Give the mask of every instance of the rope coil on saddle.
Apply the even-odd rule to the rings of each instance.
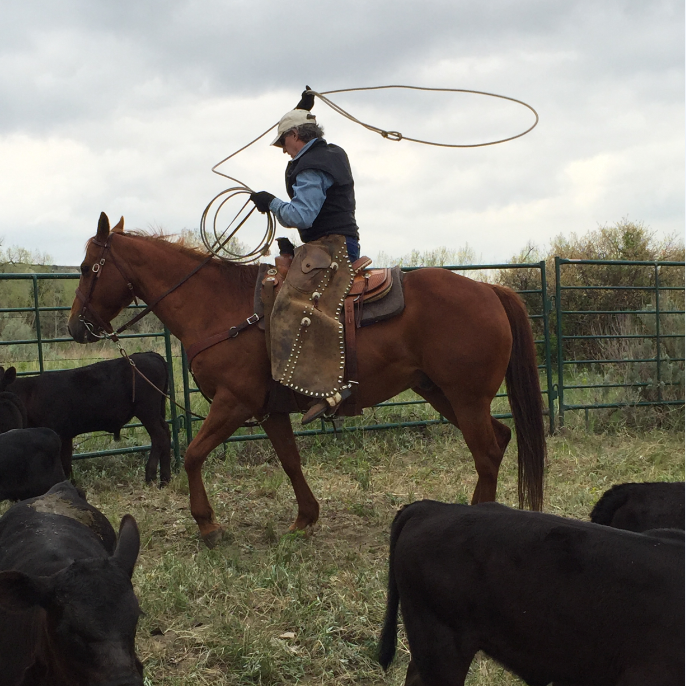
[[[472,148],[489,146],[504,143],[524,136],[536,127],[539,121],[539,115],[533,107],[522,101],[511,97],[483,91],[449,88],[436,88],[402,85],[385,85],[318,92],[310,89],[305,93],[316,96],[336,112],[342,116],[370,131],[377,133],[387,140],[399,142],[404,140],[430,146],[449,148]],[[386,90],[398,89],[437,92],[463,93],[487,96],[509,101],[526,107],[533,113],[535,120],[531,126],[521,133],[497,140],[473,144],[454,144],[433,142],[407,136],[398,131],[386,130],[364,122],[355,117],[327,97],[332,94],[365,91]],[[225,229],[218,228],[218,215],[227,202],[241,194],[250,194],[254,191],[241,181],[218,170],[220,166],[261,139],[279,125],[276,123],[256,138],[220,161],[212,167],[212,172],[239,184],[227,189],[214,197],[203,212],[200,223],[200,235],[205,248],[213,255],[236,262],[251,262],[266,254],[274,239],[276,226],[274,215],[271,211],[266,212],[267,226],[262,238],[253,250],[244,255],[230,250],[231,241],[256,209],[254,205],[243,217],[250,200],[246,200],[242,207]],[[212,213],[212,217],[208,228],[208,219]]]

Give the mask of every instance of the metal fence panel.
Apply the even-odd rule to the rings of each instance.
[[[30,286],[31,300],[30,305],[18,307],[0,307],[0,316],[32,313],[34,318],[34,337],[9,340],[0,340],[0,351],[9,346],[29,346],[35,350],[35,357],[30,357],[26,362],[36,361],[39,368],[18,372],[18,376],[29,376],[46,371],[45,345],[54,344],[75,344],[71,337],[45,336],[41,313],[69,313],[71,305],[40,305],[39,281],[78,281],[79,273],[0,273],[0,283],[7,281],[27,282]],[[172,402],[176,398],[175,378],[173,362],[171,334],[166,329],[159,331],[142,334],[138,333],[122,335],[120,339],[164,339],[164,351],[169,373],[169,392]],[[74,453],[73,459],[76,460],[99,456],[117,455],[150,451],[150,444],[140,446]],[[180,421],[175,404],[170,403],[170,417],[167,421],[170,425],[175,464],[177,468],[180,463],[181,447],[179,439]],[[137,428],[142,424],[132,423],[123,428]],[[132,305],[129,309],[143,309],[143,305]],[[50,370],[58,371],[58,368]]]
[[[661,270],[684,267],[684,262],[642,262],[571,260],[555,257],[555,296],[550,298],[545,261],[526,264],[459,265],[442,267],[457,272],[529,269],[537,274],[538,287],[519,292],[533,298],[536,310],[528,312],[532,322],[541,322],[541,335],[536,341],[550,432],[554,432],[556,415],[563,426],[565,412],[628,405],[683,405],[683,394],[677,399],[662,397],[669,382],[665,382],[666,346],[684,339],[683,328],[676,333],[664,330],[665,316],[684,317],[684,309],[661,301],[678,291],[683,304],[683,287],[661,283]],[[0,350],[5,346],[28,346],[34,351],[31,358],[38,367],[19,373],[23,375],[44,372],[48,366],[45,354],[46,346],[74,344],[70,337],[48,334],[45,319],[69,312],[71,306],[60,304],[47,305],[41,302],[41,285],[46,281],[77,281],[79,273],[0,274],[0,283],[18,281],[27,283],[25,301],[21,306],[0,308],[0,316],[32,316],[34,335],[0,341]],[[121,336],[125,348],[127,339],[162,339],[170,377],[169,391],[171,400],[168,421],[171,427],[175,461],[179,465],[182,443],[190,443],[194,434],[194,426],[201,420],[190,411],[192,394],[199,392],[192,382],[185,353],[166,329],[147,333],[131,333]],[[653,281],[650,285],[622,284],[561,284],[562,271],[579,265],[650,267],[653,271]],[[574,383],[565,370],[604,365],[651,364],[655,367],[655,380],[635,383]],[[565,294],[600,291],[650,294],[654,301],[654,309],[566,309]],[[566,325],[573,316],[614,316],[654,317],[654,331],[633,333],[566,332]],[[586,359],[574,357],[569,348],[575,343],[640,340],[655,342],[655,356]],[[577,391],[612,388],[654,389],[658,398],[635,403],[609,402],[568,402],[565,396]],[[423,426],[445,423],[445,419],[439,416],[434,419],[400,422],[381,422],[365,425],[353,420],[342,426],[327,426],[323,421],[319,428],[294,432],[299,436],[325,435],[337,432],[381,430],[390,428]],[[99,451],[75,453],[74,459],[148,451],[149,445]],[[391,400],[378,407],[388,407],[426,404],[424,400]],[[260,440],[267,437],[262,432],[231,436],[230,441]],[[684,363],[682,357],[669,356],[669,363]],[[499,418],[512,417],[509,413],[493,415]],[[179,402],[185,409],[178,411],[175,402]],[[553,383],[555,366],[558,383]]]
[[[549,319],[551,310],[551,302],[547,290],[545,261],[534,263],[512,264],[462,265],[440,267],[454,272],[489,271],[512,269],[532,269],[538,271],[538,288],[518,292],[536,295],[540,300],[540,309],[533,313],[529,313],[532,320],[542,319],[543,323],[542,339],[536,341],[539,352],[539,369],[543,372],[545,383],[542,393],[547,397],[547,413],[549,417],[549,429],[552,434],[555,427],[555,402],[556,392],[552,383],[553,376],[551,360],[551,349]],[[337,422],[335,426],[327,426],[328,422],[322,419],[318,429],[298,430],[294,432],[295,436],[307,436],[349,432],[380,430],[395,428],[405,428],[447,423],[439,414],[436,419],[368,424],[362,424],[353,418]],[[398,407],[412,405],[427,405],[426,400],[405,400],[391,399],[376,406],[380,408]],[[265,433],[251,434],[236,434],[229,438],[227,442],[237,442],[247,440],[262,440],[267,438]],[[189,442],[192,434],[188,427],[201,420],[186,413],[186,424]],[[199,392],[197,387],[187,387],[188,399],[185,406],[190,407],[190,394]],[[187,361],[183,353],[183,367],[185,378],[189,376]],[[511,413],[493,414],[496,419],[511,418]],[[414,271],[422,267],[403,268],[404,272]],[[508,397],[504,391],[497,394],[496,398]]]
[[[664,284],[664,271],[681,269],[680,280],[683,284],[684,262],[601,260],[580,260],[555,257],[555,302],[558,382],[558,415],[560,427],[564,425],[565,412],[577,410],[603,409],[646,406],[678,406],[684,404],[683,387],[683,350],[684,332],[683,325],[684,309],[675,308],[671,303],[665,308],[661,306],[661,293],[678,292],[683,302],[684,285]],[[646,267],[645,274],[652,283],[644,285],[628,284],[617,285],[563,284],[563,270],[578,270],[581,266],[621,268],[626,267]],[[594,292],[608,291],[618,295],[623,293],[652,295],[649,310],[644,298],[642,308],[592,309],[573,309],[565,304],[565,294]],[[574,383],[569,371],[603,365],[625,368],[629,365],[647,365],[654,370],[654,378],[644,381],[617,383],[603,381],[596,383]],[[618,324],[624,319],[644,326],[649,319],[655,330],[647,332],[589,333],[566,334],[566,325],[573,316],[603,316]],[[577,341],[600,343],[614,342],[643,341],[654,341],[654,356],[629,353],[620,357],[610,355],[591,357],[585,356],[577,357],[568,343]],[[565,397],[566,392],[585,390],[599,390],[605,393],[610,389],[638,390],[639,399],[621,399],[610,402],[568,402]],[[666,342],[681,341],[681,354],[668,356],[669,362],[680,363],[680,382],[663,380],[664,366],[667,361]],[[674,333],[662,332],[663,321],[669,321],[679,330]],[[675,386],[679,397],[664,398],[665,389],[669,386]],[[652,399],[640,396],[653,389],[656,397]]]

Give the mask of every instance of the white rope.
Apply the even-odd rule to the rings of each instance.
[[[384,86],[364,87],[319,92],[312,90],[305,91],[317,97],[340,115],[379,135],[388,140],[399,142],[403,140],[431,146],[450,148],[473,148],[494,145],[517,139],[529,133],[539,123],[539,116],[535,109],[523,101],[506,96],[487,92],[465,89],[435,88],[401,85],[388,85]],[[523,132],[506,138],[475,144],[453,144],[432,142],[407,136],[398,131],[386,130],[361,121],[332,101],[327,96],[331,94],[389,89],[401,89],[436,92],[467,93],[502,99],[524,106],[534,114],[535,122]],[[220,166],[261,139],[279,125],[277,122],[256,138],[211,167],[213,172],[238,184],[215,196],[205,209],[201,217],[200,232],[203,243],[208,251],[218,256],[237,262],[251,262],[266,254],[274,239],[276,223],[273,213],[267,211],[267,228],[257,247],[245,255],[232,252],[228,247],[231,240],[251,215],[255,208],[251,209],[245,217],[232,228],[249,203],[249,198],[226,228],[220,230],[217,225],[218,214],[224,205],[230,200],[240,194],[250,194],[254,191],[241,181],[218,170]],[[208,232],[207,219],[213,210],[211,232]]]

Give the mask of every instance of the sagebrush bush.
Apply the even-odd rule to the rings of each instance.
[[[604,226],[583,235],[559,236],[554,239],[545,253],[531,244],[511,259],[511,263],[524,263],[545,260],[546,264],[548,292],[554,294],[556,286],[555,257],[584,260],[684,261],[684,243],[673,236],[661,242],[643,224],[623,220],[612,226]],[[656,273],[655,265],[579,265],[563,265],[560,275],[562,286],[576,289],[562,291],[562,310],[582,312],[615,311],[639,311],[653,303]],[[562,334],[566,336],[613,333],[617,326],[616,315],[603,314],[565,314],[562,323]],[[540,289],[540,271],[535,268],[525,269],[502,269],[498,275],[498,283],[519,291]],[[601,341],[585,339],[565,342],[565,359],[601,359],[604,355]],[[684,266],[665,266],[658,267],[657,272],[660,286],[684,288]],[[684,309],[684,290],[661,291],[661,309]],[[540,294],[522,294],[530,313],[540,311]],[[540,333],[541,324],[540,320],[534,323],[535,333]],[[664,306],[668,293],[671,307]],[[550,327],[555,330],[554,312]],[[615,290],[626,286],[635,287],[628,290]]]

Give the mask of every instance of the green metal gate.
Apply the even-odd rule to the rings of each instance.
[[[588,410],[618,408],[632,406],[676,406],[684,404],[684,331],[683,278],[684,262],[599,260],[578,260],[555,257],[555,302],[558,380],[557,385],[559,426],[564,426],[565,412],[582,409],[588,415]],[[614,284],[588,284],[594,278],[571,279],[575,285],[569,285],[569,279],[563,279],[564,271],[578,271],[586,266],[592,271],[611,266],[619,278],[632,276],[632,283]],[[569,301],[576,294],[588,295],[600,293],[612,294],[616,304],[620,293],[628,303],[628,307],[579,309],[570,307]],[[614,379],[599,371],[583,384],[575,379],[569,370],[610,368],[616,369],[638,369],[644,372],[644,378]],[[611,388],[626,391],[614,399],[599,402],[566,400],[578,391],[593,395],[593,390],[608,395]],[[602,333],[589,331],[569,333],[570,324],[576,317],[603,321]],[[591,357],[586,353],[589,344],[595,345],[599,353]],[[666,272],[680,271],[680,278],[666,278]],[[630,342],[651,342],[648,354],[644,345],[636,346]],[[670,294],[676,294],[680,307],[674,305],[674,300],[665,298]],[[643,307],[629,306],[633,302],[643,303]],[[581,356],[573,347],[580,343]],[[627,390],[634,391],[633,399]],[[611,355],[618,350],[623,354]],[[578,280],[587,282],[576,285]]]
[[[527,270],[535,275],[533,286],[519,292],[526,297],[535,330],[542,390],[550,433],[563,424],[568,411],[637,406],[664,406],[683,405],[684,313],[683,262],[637,262],[555,259],[554,297],[550,297],[545,261],[526,264],[463,265],[443,267],[455,272],[487,274],[502,270]],[[59,356],[47,360],[45,352],[60,346],[76,345],[66,334],[66,321],[74,292],[62,282],[79,280],[79,273],[0,273],[0,288],[11,282],[22,283],[21,303],[0,308],[2,330],[0,351],[27,350],[20,376],[59,368]],[[166,357],[170,376],[169,416],[175,457],[178,466],[183,445],[191,441],[199,418],[190,413],[193,396],[199,390],[192,384],[184,351],[166,329],[126,334],[121,337],[124,346],[141,343],[137,339],[146,339]],[[420,420],[365,423],[363,419],[351,418],[333,425],[322,421],[319,428],[295,432],[300,436],[421,426],[444,423],[445,419],[438,415]],[[604,284],[570,283],[569,274],[588,274],[582,270],[602,267],[649,270],[650,277],[639,284]],[[618,308],[581,308],[572,304],[580,293],[640,294],[640,307]],[[600,354],[589,358],[577,352],[616,341],[651,341],[652,355],[614,357]],[[648,364],[655,372],[647,380],[627,381],[608,380],[599,369]],[[616,321],[620,318],[632,318],[646,330],[609,332],[583,330],[584,322],[603,317]],[[148,445],[75,453],[74,459],[148,451]],[[644,394],[636,398],[596,401],[594,393],[609,393],[612,388]],[[422,398],[397,398],[381,404],[377,408],[394,408],[425,404]],[[251,428],[237,433],[229,441],[262,440],[266,435]],[[6,339],[7,317],[31,323],[29,328],[12,327],[16,335]],[[59,290],[52,282],[61,283],[62,294],[47,304],[45,290]],[[579,380],[583,370],[593,370],[593,378]],[[11,365],[10,355],[1,353],[0,364]],[[667,278],[671,270],[681,270],[679,279]],[[512,417],[508,412],[493,414],[498,418]],[[185,407],[186,411],[177,411],[176,400]],[[586,394],[585,399],[575,399],[575,395]],[[503,390],[496,398],[507,396]],[[653,324],[646,329],[648,318]]]

